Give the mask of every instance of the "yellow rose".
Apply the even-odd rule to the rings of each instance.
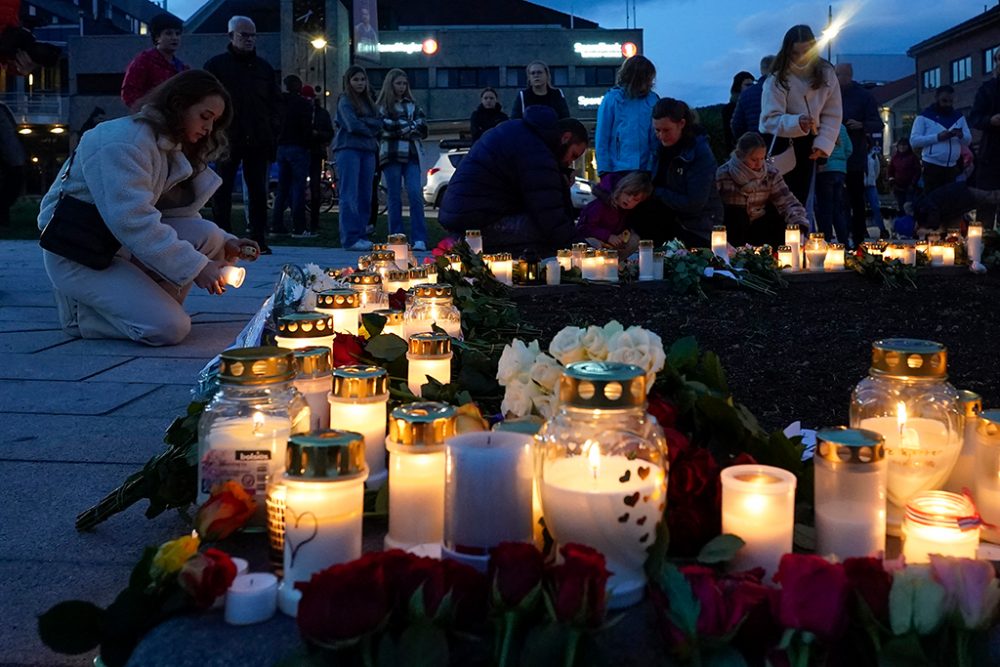
[[[488,430],[489,426],[488,422],[484,419],[478,407],[473,403],[467,403],[457,408],[456,413],[456,429],[458,433],[462,433],[482,431]]]
[[[151,574],[155,577],[159,577],[179,571],[186,561],[197,552],[201,540],[195,535],[189,535],[167,542],[160,546],[152,561]]]

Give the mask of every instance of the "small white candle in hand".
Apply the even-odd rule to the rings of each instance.
[[[227,266],[222,269],[222,274],[223,278],[228,285],[234,288],[239,288],[245,280],[246,272],[245,268],[234,266]]]

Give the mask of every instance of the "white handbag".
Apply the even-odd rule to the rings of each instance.
[[[796,165],[796,158],[791,138],[788,141],[788,146],[781,154],[774,155],[774,150],[778,136],[774,134],[771,143],[766,159],[768,163],[776,168],[781,175],[785,175],[794,169]]]

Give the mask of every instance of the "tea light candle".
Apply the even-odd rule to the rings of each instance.
[[[585,280],[599,280],[599,261],[602,267],[603,263],[597,256],[594,249],[588,249],[584,254],[582,258],[582,278]]]
[[[604,271],[606,280],[613,283],[619,283],[619,255],[617,250],[610,249],[605,251],[605,264]]]
[[[843,243],[831,243],[828,247],[824,264],[824,271],[840,271],[845,269],[845,248]]]
[[[387,478],[384,443],[386,431],[388,392],[388,376],[385,370],[377,366],[349,365],[333,369],[333,382],[328,407],[330,425],[333,429],[361,433],[364,440],[364,456],[367,463],[369,488],[379,488]]]
[[[302,394],[310,408],[310,421],[309,432],[329,429],[329,412],[328,401],[330,393],[332,364],[331,359],[331,349],[327,347],[312,346],[295,350],[297,373],[293,383],[296,389]]]
[[[481,233],[481,230],[470,230],[465,231],[465,240],[472,254],[481,254],[483,251],[483,245]]]
[[[321,292],[317,294],[317,300],[316,311],[331,315],[334,332],[357,335],[359,330],[359,320],[361,311],[359,295],[352,289],[335,289]]]
[[[427,332],[412,334],[409,339],[409,349],[407,353],[408,367],[408,385],[410,392],[416,396],[422,396],[421,385],[428,384],[428,376],[444,384],[450,383],[452,354],[450,337],[444,334]]]
[[[545,264],[546,278],[546,284],[551,285],[559,285],[561,282],[561,260],[554,258],[546,260]]]
[[[930,252],[931,266],[944,266],[944,244],[940,242],[934,242],[930,247]]]
[[[560,268],[566,271],[570,271],[573,266],[572,250],[567,249],[557,250],[557,261],[559,262]]]
[[[407,238],[405,234],[390,234],[387,238],[387,250],[393,251],[395,258],[395,262],[397,266],[404,270],[408,267],[410,260],[409,247]]]
[[[778,263],[780,268],[787,268],[791,269],[793,264],[793,252],[791,246],[786,245],[782,245],[777,248],[778,254]]]
[[[801,230],[800,226],[796,224],[790,224],[786,226],[785,237],[785,245],[789,246],[792,254],[791,268],[794,272],[801,270],[801,249],[802,245]]]
[[[492,267],[494,275],[498,281],[508,286],[513,285],[513,259],[511,253],[499,253],[494,256]]]
[[[946,491],[926,491],[914,497],[907,503],[902,528],[903,554],[908,564],[927,563],[931,554],[961,558],[975,558],[980,538],[980,524],[976,519],[968,520],[976,515],[976,509],[967,497]]]
[[[718,225],[713,227],[711,234],[711,249],[714,255],[722,259],[728,263],[729,258],[726,226],[722,225]]]
[[[956,259],[956,247],[954,243],[947,242],[942,245],[942,266],[954,266]]]
[[[575,243],[571,245],[571,268],[579,268],[582,272],[582,267],[584,254],[588,248],[587,243]]]
[[[286,488],[284,515],[285,522],[283,571],[284,577],[278,598],[280,608],[286,615],[295,616],[301,593],[294,588],[296,583],[307,581],[316,573],[331,566],[355,560],[361,556],[364,483],[368,471],[365,466],[365,444],[361,434],[347,431],[327,430],[304,436],[293,436],[288,443],[284,484]]]
[[[444,534],[445,454],[445,441],[456,434],[456,410],[447,404],[431,402],[413,402],[393,410],[389,423],[389,433],[385,445],[389,453],[389,517],[388,532],[384,541],[386,549],[398,548],[407,549],[423,544],[440,545]]]
[[[475,566],[484,571],[488,562],[490,549],[505,541],[532,542],[532,437],[517,433],[485,431],[459,435],[446,440],[446,473],[443,554],[447,557]]]
[[[225,607],[224,616],[225,622],[231,625],[247,625],[259,623],[271,619],[277,608],[277,593],[278,585],[277,578],[274,574],[258,572],[257,573],[238,575],[228,589],[225,598]]]
[[[312,346],[332,347],[334,330],[332,317],[324,313],[316,312],[299,312],[286,315],[280,317],[277,324],[278,331],[275,337],[275,344],[280,347],[293,350]]]
[[[983,226],[981,222],[973,221],[968,224],[966,246],[968,255],[970,262],[980,262],[982,258],[983,246]]]
[[[373,312],[387,319],[382,331],[383,334],[393,334],[405,340],[403,329],[404,325],[404,311],[388,309],[380,309]]]
[[[746,542],[730,563],[730,570],[739,571],[760,567],[764,568],[768,576],[775,574],[781,555],[792,551],[796,478],[792,473],[775,467],[756,465],[736,465],[721,470],[722,496],[722,532],[737,535]]]
[[[653,255],[653,240],[639,240],[639,281],[649,281],[654,280]]]
[[[665,252],[661,251],[657,251],[653,253],[653,280],[663,280],[664,276],[664,265],[666,258]]]
[[[246,274],[246,268],[234,266],[227,266],[222,269],[221,273],[226,284],[234,288],[239,288],[243,284]]]

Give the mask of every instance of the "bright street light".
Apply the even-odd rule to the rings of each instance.
[[[327,40],[322,37],[318,37],[310,41],[311,46],[317,50],[321,50],[325,48],[328,44]]]

